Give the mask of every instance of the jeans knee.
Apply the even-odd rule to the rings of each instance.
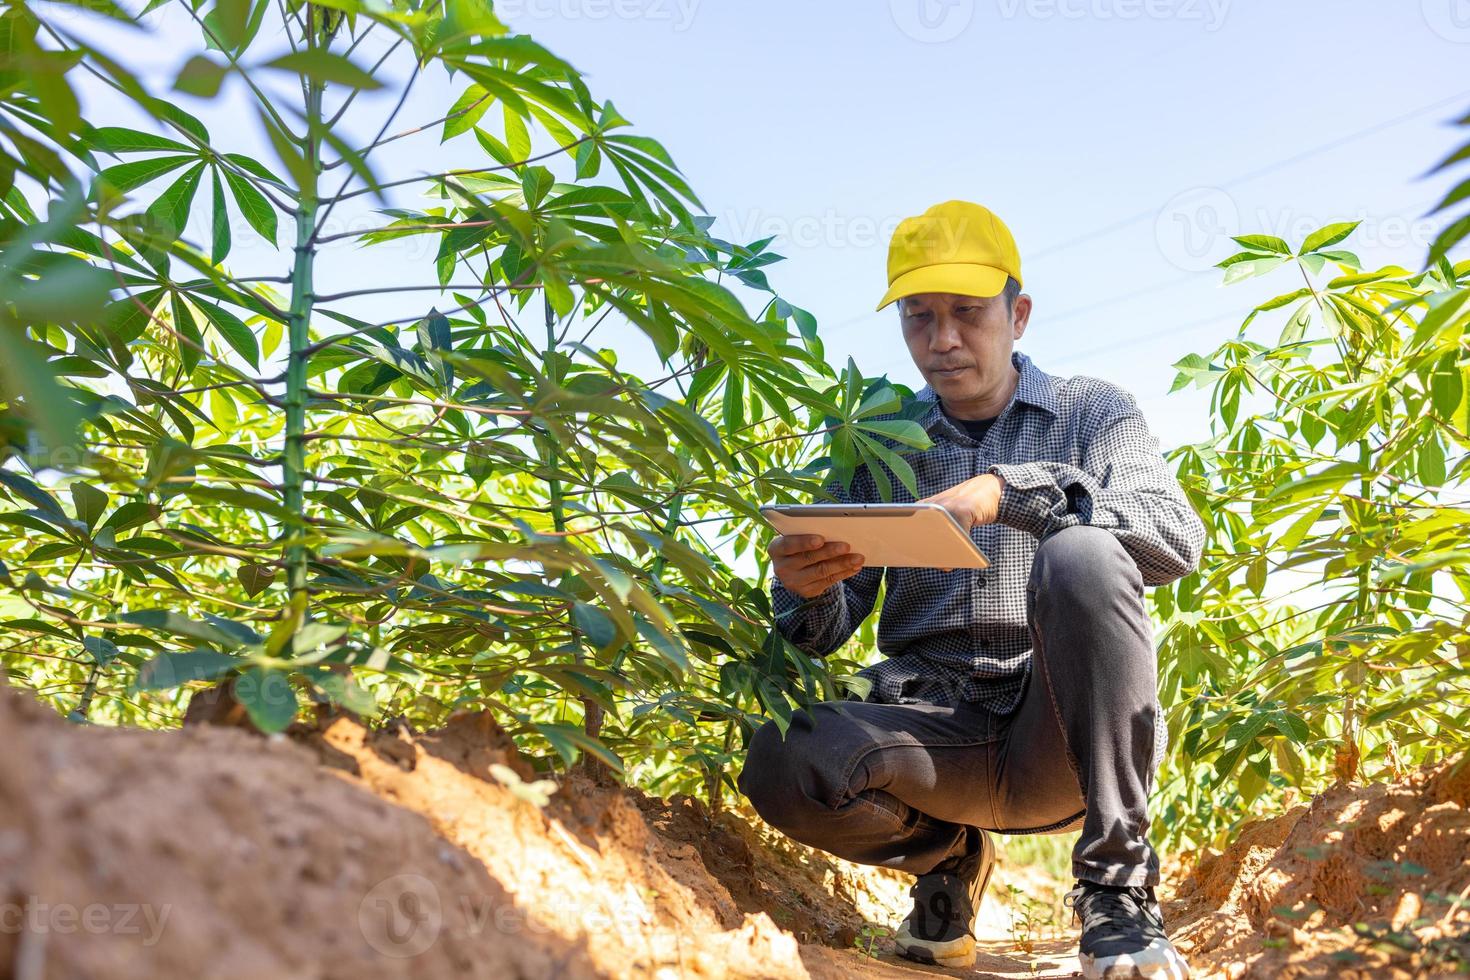
[[[825,705],[814,705],[810,713],[804,710],[795,711],[784,735],[774,721],[769,721],[756,730],[747,748],[746,760],[737,778],[737,786],[758,813],[768,824],[788,832],[810,819],[828,814],[842,802],[843,788],[835,785],[834,752],[842,719]]]
[[[1116,536],[1106,529],[1085,525],[1074,525],[1051,533],[1039,542],[1033,562],[1031,587],[1053,599],[1061,600],[1075,612],[1079,606],[1108,605],[1120,590],[1141,596],[1143,588],[1141,572]]]
[[[737,787],[745,795],[762,819],[773,826],[779,827],[790,822],[793,812],[793,801],[800,798],[790,745],[774,721],[767,721],[754,733],[748,746],[745,761],[737,778]]]

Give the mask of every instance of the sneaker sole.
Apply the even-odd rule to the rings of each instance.
[[[1123,978],[1145,978],[1149,980],[1188,980],[1189,970],[1186,962],[1168,941],[1156,939],[1143,949],[1136,952],[1095,958],[1085,954],[1079,954],[1078,958],[1084,977],[1088,980],[1119,980]]]
[[[896,951],[898,956],[919,963],[957,969],[967,969],[973,966],[977,959],[975,940],[967,934],[957,939],[949,942],[941,943],[910,939],[896,941]]]
[[[897,956],[919,963],[966,970],[975,964],[977,957],[975,940],[969,933],[949,942],[935,942],[915,938],[900,930],[895,939]],[[995,854],[993,842],[986,838],[986,846],[989,856],[981,876],[981,882],[978,894],[982,900],[995,866]]]

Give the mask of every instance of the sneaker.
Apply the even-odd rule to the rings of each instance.
[[[1075,888],[1066,895],[1063,903],[1072,909],[1082,928],[1079,952],[1079,961],[1085,978],[1149,978],[1153,980],[1185,980],[1189,975],[1188,965],[1166,937],[1160,909],[1152,887],[1118,887],[1078,881]]]
[[[914,899],[914,907],[901,924],[895,938],[898,955],[918,962],[952,968],[969,968],[976,960],[974,924],[981,900],[993,870],[995,851],[989,836],[978,828],[968,828],[969,846],[964,855],[947,859],[932,871],[918,877],[910,892]]]

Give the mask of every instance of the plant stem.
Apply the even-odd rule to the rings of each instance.
[[[306,86],[305,113],[307,126],[304,149],[310,177],[301,186],[295,211],[296,239],[288,320],[289,357],[286,375],[285,411],[286,415],[283,484],[285,505],[291,516],[285,554],[288,587],[293,600],[307,590],[308,554],[305,542],[306,526],[303,484],[306,471],[305,449],[307,381],[307,363],[310,353],[309,325],[313,306],[313,273],[316,247],[312,240],[319,205],[317,179],[320,169],[320,130],[323,84],[311,81]],[[316,7],[308,7],[307,48],[316,48]]]

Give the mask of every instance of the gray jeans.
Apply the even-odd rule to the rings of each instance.
[[[1061,529],[1039,542],[1026,593],[1033,646],[1032,667],[1020,705],[1004,716],[974,705],[882,704],[856,700],[822,703],[795,713],[784,738],[772,721],[755,731],[737,784],[764,820],[792,838],[846,859],[922,874],[963,847],[966,825],[1012,835],[1083,830],[1073,853],[1073,876],[1106,885],[1155,885],[1159,876],[1159,859],[1147,840],[1147,799],[1157,767],[1159,713],[1153,627],[1144,607],[1142,575],[1114,535],[1102,529],[1083,526]]]

